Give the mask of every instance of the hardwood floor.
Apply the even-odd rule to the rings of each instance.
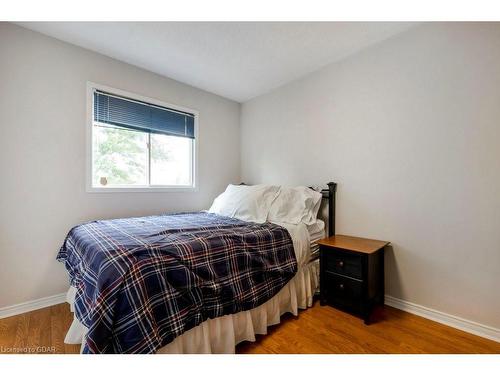
[[[73,319],[72,314],[69,309],[69,305],[65,303],[14,316],[8,318],[0,319],[0,353],[31,353],[35,354],[37,350],[41,353],[79,353],[80,345],[70,345],[64,344],[64,337]]]
[[[269,335],[258,337],[255,343],[244,342],[238,345],[236,351],[243,354],[309,353],[500,353],[500,344],[387,306],[376,311],[373,324],[365,326],[362,320],[328,306],[320,306],[317,301],[312,308],[300,312],[298,318],[288,314],[282,317],[282,324],[269,328]],[[63,342],[65,334],[73,318],[66,303],[50,307],[0,320],[0,353],[25,352],[34,352],[39,351],[53,353],[79,353],[79,345],[68,345]]]
[[[356,353],[360,354],[367,353],[381,354],[386,353],[464,353],[500,353],[500,343],[479,337],[388,306],[376,310],[373,317],[375,321],[367,327],[361,319],[328,306],[321,306],[317,300],[313,307],[300,312],[298,318],[290,314],[283,317],[281,324],[270,328],[267,336],[260,336],[255,343],[241,343],[237,348],[237,353],[286,353],[290,354],[301,353],[315,354],[324,353]]]

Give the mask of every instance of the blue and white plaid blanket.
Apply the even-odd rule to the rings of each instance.
[[[255,308],[275,295],[296,273],[297,265],[291,238],[286,229],[272,223],[256,224],[204,212],[97,221],[77,226],[69,232],[56,258],[65,264],[71,283],[77,290],[75,302],[76,317],[88,328],[84,353],[152,353],[186,331],[208,319]]]

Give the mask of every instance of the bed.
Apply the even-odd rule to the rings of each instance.
[[[300,221],[287,219],[304,208],[293,205],[289,207],[292,196],[286,196],[284,188],[278,187],[257,196],[246,197],[226,195],[232,204],[222,203],[217,198],[209,211],[190,213],[97,221],[83,224],[71,229],[58,255],[58,259],[65,264],[70,280],[67,301],[75,315],[64,342],[72,344],[81,343],[82,353],[233,353],[238,342],[255,340],[255,334],[267,334],[267,327],[279,323],[281,315],[287,312],[297,315],[298,311],[312,305],[313,296],[319,284],[319,266],[315,241],[325,236],[325,223],[317,217],[318,211]],[[335,183],[329,183],[328,188],[319,191],[320,201],[326,201],[328,209],[328,233],[333,235],[335,222]],[[232,186],[233,191],[251,190]]]

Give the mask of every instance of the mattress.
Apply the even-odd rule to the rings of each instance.
[[[313,225],[308,225],[308,229],[310,237],[310,260],[318,259],[319,255],[319,246],[317,243],[318,240],[325,238],[326,233],[325,230],[325,225],[324,221],[318,219]]]
[[[315,242],[325,236],[324,226],[324,222],[318,219],[315,224],[309,225],[303,223],[293,224],[274,222],[277,224],[287,229],[291,236],[297,261],[299,267],[303,266],[316,258],[319,247]]]
[[[153,353],[186,331],[200,324],[205,320],[252,309],[264,303],[281,290],[296,274],[298,267],[291,235],[284,227],[268,222],[260,224],[205,212],[190,212],[173,214],[91,221],[72,228],[66,237],[56,258],[65,264],[72,285],[77,287],[75,303],[77,317],[88,329],[85,353]]]
[[[325,222],[317,218],[316,222],[310,225],[306,225],[309,233],[310,238],[310,242],[313,243],[325,237]]]
[[[287,229],[291,236],[298,265],[297,274],[272,298],[263,304],[253,309],[208,320],[184,333],[165,346],[159,349],[156,353],[234,353],[235,347],[240,341],[255,341],[255,334],[266,334],[268,326],[280,323],[280,315],[289,312],[297,316],[299,308],[304,309],[312,305],[313,297],[319,284],[319,262],[316,255],[317,246],[312,242],[324,237],[324,223],[313,226],[307,226],[302,223],[296,225],[292,224],[277,223]],[[65,344],[83,344],[87,328],[75,318],[65,338]],[[67,301],[74,312],[74,305],[75,289],[70,287],[67,296]]]
[[[170,343],[158,350],[157,354],[205,354],[216,353],[233,354],[238,343],[245,341],[254,342],[257,334],[267,334],[267,327],[280,323],[280,317],[287,312],[297,316],[300,309],[305,309],[312,306],[314,296],[319,284],[319,260],[315,260],[299,268],[297,274],[272,298],[263,304],[253,309],[213,319],[209,319],[179,336]],[[66,335],[64,342],[68,344],[82,344],[82,349],[87,329],[75,317]],[[73,312],[73,305],[75,288],[71,287],[67,295],[67,300]]]

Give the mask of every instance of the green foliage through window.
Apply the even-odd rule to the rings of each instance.
[[[100,181],[104,177],[109,185],[147,185],[147,180],[148,134],[124,129],[96,126],[94,128],[94,183],[97,185],[102,185]]]
[[[123,186],[132,185],[147,186],[151,185],[168,186],[189,186],[192,182],[192,152],[193,140],[188,138],[151,133],[107,126],[95,123],[93,127],[93,185],[102,187],[109,186]]]

